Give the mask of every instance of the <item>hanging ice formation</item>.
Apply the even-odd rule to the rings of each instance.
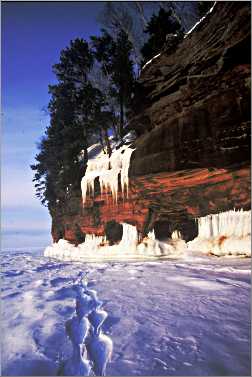
[[[181,233],[179,231],[175,230],[175,232],[174,230],[171,236],[171,237],[173,240],[177,240],[182,239]]]
[[[229,211],[206,216],[197,219],[198,227],[198,236],[192,241],[188,242],[188,248],[191,250],[198,250],[207,253],[211,253],[217,255],[240,255],[251,256],[251,211],[235,210],[231,210]]]
[[[97,177],[99,180],[100,189],[101,193],[110,191],[112,194],[113,201],[117,203],[118,191],[118,175],[121,174],[121,182],[122,194],[125,195],[125,190],[128,197],[128,190],[129,182],[128,173],[130,162],[131,155],[134,149],[133,149],[128,146],[124,145],[118,149],[113,151],[112,155],[110,157],[102,151],[97,157],[88,161],[87,169],[84,177],[82,178],[81,185],[83,205],[86,201],[87,194],[94,195],[94,182]]]
[[[74,376],[89,376],[93,368],[94,375],[104,376],[106,371],[107,364],[111,359],[113,344],[112,340],[102,332],[102,325],[108,315],[102,308],[103,301],[98,300],[97,291],[88,289],[88,284],[86,276],[84,273],[80,273],[78,278],[73,287],[76,292],[76,315],[75,315],[65,323],[66,332],[72,343],[73,351],[71,356],[61,364],[57,375]]]

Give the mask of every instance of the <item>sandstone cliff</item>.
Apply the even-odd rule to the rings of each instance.
[[[186,241],[193,239],[198,232],[193,218],[234,208],[250,209],[250,37],[250,2],[217,2],[211,13],[181,42],[166,47],[163,52],[143,69],[138,82],[130,116],[130,128],[135,130],[138,136],[135,142],[129,170],[130,182],[128,198],[123,198],[119,191],[118,204],[113,203],[110,192],[101,194],[96,184],[94,198],[88,197],[83,208],[80,191],[76,193],[76,197],[70,199],[66,206],[53,212],[52,234],[55,242],[62,237],[75,243],[83,242],[85,232],[100,235],[106,233],[111,242],[118,240],[121,229],[116,223],[125,222],[135,225],[142,236],[146,235],[153,227],[158,238],[169,236],[175,228],[180,231]]]

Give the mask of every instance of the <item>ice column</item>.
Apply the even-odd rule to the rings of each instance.
[[[131,225],[126,223],[122,223],[123,229],[123,235],[121,240],[119,244],[120,248],[128,250],[135,251],[136,247],[138,243],[138,232],[136,226]]]
[[[147,235],[148,239],[150,239],[154,241],[156,239],[155,234],[154,228],[151,232],[150,230]]]
[[[127,198],[128,197],[129,179],[128,175],[130,163],[130,161],[132,153],[134,150],[130,148],[126,148],[124,151],[123,157],[122,159],[121,178],[121,183],[122,193],[124,196],[124,191],[126,187]]]

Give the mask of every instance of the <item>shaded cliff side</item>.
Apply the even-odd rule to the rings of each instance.
[[[250,2],[217,2],[212,11],[182,42],[173,41],[164,51],[143,69],[137,85],[130,116],[130,128],[136,131],[138,137],[132,146],[136,149],[132,154],[129,173],[130,181],[128,198],[123,198],[119,192],[118,203],[114,204],[110,193],[99,194],[99,185],[95,185],[95,197],[88,197],[83,208],[80,191],[68,201],[64,208],[58,208],[52,211],[52,234],[54,242],[63,237],[75,243],[83,242],[86,233],[102,234],[106,232],[112,242],[118,239],[118,235],[111,232],[116,223],[127,222],[137,226],[139,233],[143,236],[154,228],[157,237],[161,239],[170,235],[176,228],[187,241],[194,238],[198,232],[193,218],[234,208],[250,209],[250,40]],[[121,229],[118,225],[118,231],[114,233],[121,233]]]

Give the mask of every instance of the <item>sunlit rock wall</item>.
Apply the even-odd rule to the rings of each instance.
[[[76,244],[83,242],[86,234],[105,235],[109,224],[127,223],[136,226],[141,239],[154,228],[157,239],[161,240],[166,237],[170,237],[174,230],[178,230],[186,241],[194,239],[198,233],[197,223],[193,219],[233,209],[250,209],[250,10],[250,2],[217,2],[212,12],[174,49],[165,51],[143,69],[137,87],[130,116],[130,127],[137,133],[138,137],[131,147],[135,149],[131,156],[129,172],[129,188],[128,197],[121,193],[121,179],[118,173],[118,186],[117,203],[113,198],[111,190],[101,192],[99,182],[95,179],[91,197],[87,195],[83,205],[80,191],[71,197],[64,207],[56,210],[53,215],[52,234],[55,241],[64,238]],[[116,226],[118,233],[112,239],[119,241],[120,226]]]

